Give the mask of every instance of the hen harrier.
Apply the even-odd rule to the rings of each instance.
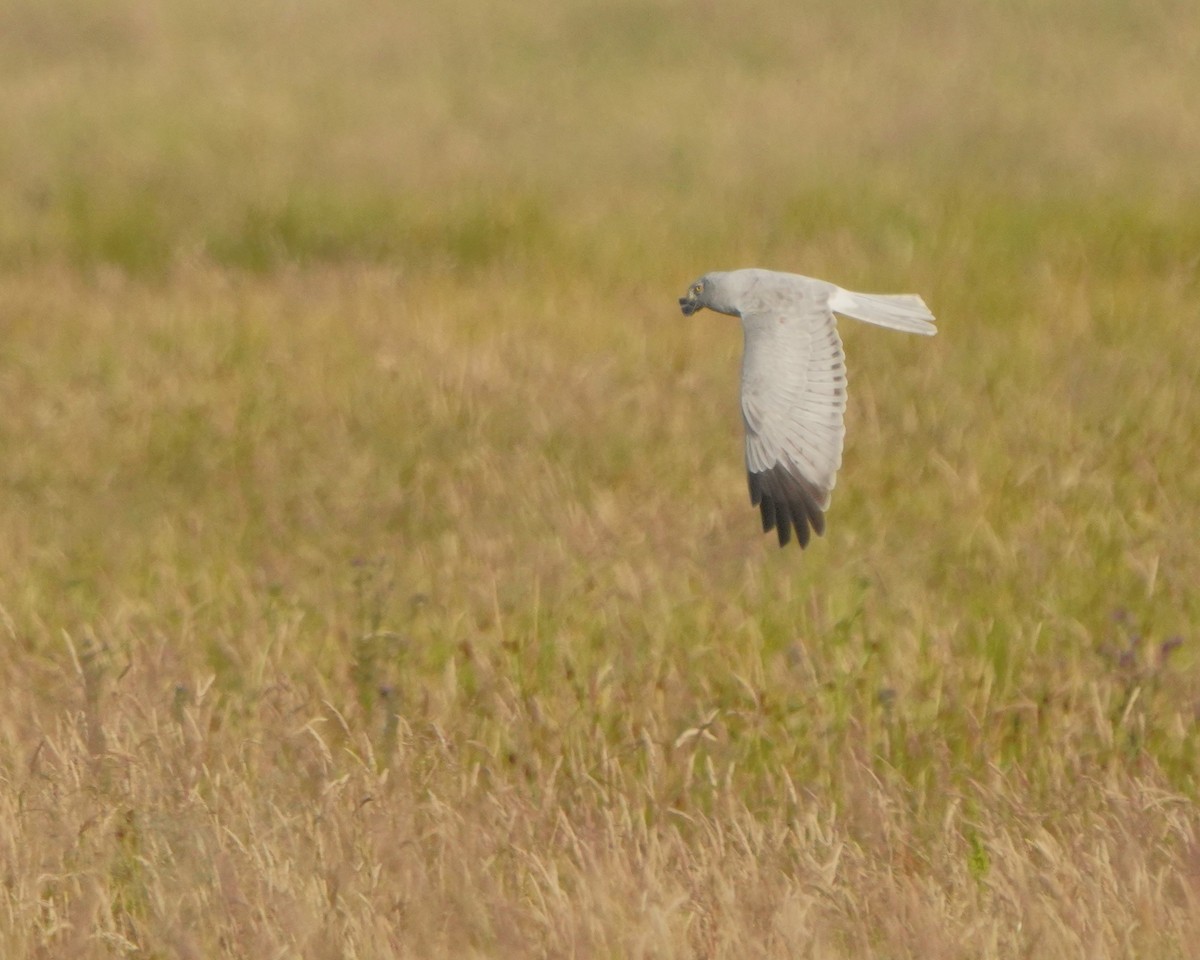
[[[710,272],[694,282],[679,303],[685,316],[704,308],[741,318],[745,340],[741,384],[741,406],[746,433],[745,457],[752,505],[760,507],[764,532],[775,528],[781,548],[789,542],[793,529],[802,548],[808,544],[811,530],[821,536],[842,453],[847,377],[834,313],[892,329],[927,335],[936,334],[933,316],[920,296],[863,294],[844,290],[831,283],[799,275],[760,269],[742,269],[729,272]]]

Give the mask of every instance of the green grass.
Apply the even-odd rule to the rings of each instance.
[[[11,2],[0,18],[0,633],[10,655],[0,659],[0,951],[4,956],[1189,957],[1196,952],[1200,577],[1196,319],[1199,218],[1196,20],[1185,4],[814,3],[801,13],[771,0],[727,9],[578,3],[491,7],[469,0],[414,10],[369,4],[71,3]],[[725,317],[680,318],[674,300],[701,271],[753,264],[796,270],[860,289],[921,292],[940,318],[941,335],[925,341],[843,323],[851,381],[847,447],[826,536],[804,552],[776,550],[746,501],[735,396],[740,333]]]

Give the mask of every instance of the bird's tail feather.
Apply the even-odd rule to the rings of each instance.
[[[837,288],[829,300],[830,308],[835,312],[858,320],[901,331],[927,335],[936,335],[935,319],[922,298],[911,294],[886,295],[859,293]]]

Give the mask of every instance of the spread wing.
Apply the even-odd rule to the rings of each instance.
[[[764,532],[776,529],[780,546],[788,544],[792,531],[803,548],[810,541],[811,532],[824,533],[824,516],[841,462],[846,401],[846,376],[842,346],[826,296],[803,297],[796,306],[776,305],[742,315],[745,338],[740,401],[746,430],[746,459],[751,503],[760,507]]]

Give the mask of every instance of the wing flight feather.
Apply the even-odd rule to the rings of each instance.
[[[788,543],[793,533],[802,547],[808,544],[812,533],[824,533],[824,516],[841,462],[846,400],[846,374],[840,339],[828,301],[819,291],[790,308],[782,304],[741,314],[745,333],[741,403],[746,432],[746,459],[751,503],[760,508],[764,532],[775,529],[781,547]]]

